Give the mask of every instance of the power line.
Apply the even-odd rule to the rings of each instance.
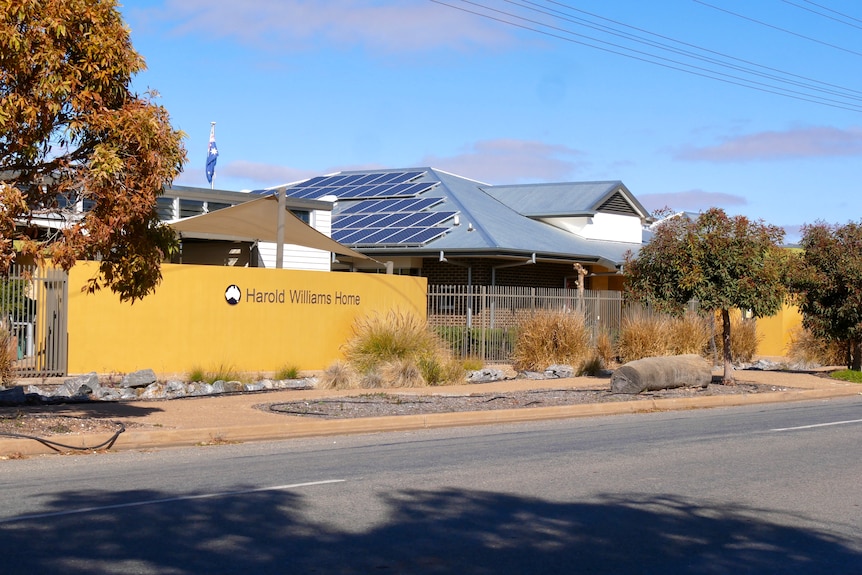
[[[862,52],[859,52],[833,44],[808,36],[755,19],[708,3],[701,0],[693,0],[693,1],[718,11],[724,12],[739,18],[770,28],[816,43],[862,57]]]
[[[430,0],[435,3],[464,12],[512,26],[558,39],[655,65],[767,93],[826,106],[858,112],[862,112],[862,106],[855,103],[800,91],[722,72],[718,70],[681,61],[588,36],[570,30],[501,10],[471,0],[461,0],[463,4],[468,4],[485,11],[479,11],[439,0]],[[663,45],[649,40],[639,39],[630,34],[615,30],[615,35],[620,36],[661,49],[704,61],[710,64],[737,70],[749,75],[764,76],[762,73]],[[817,91],[824,92],[824,90],[782,78],[767,76],[771,80]],[[533,12],[548,15],[556,19],[567,20],[543,11],[507,0],[510,4],[514,4]],[[860,100],[852,94],[829,91],[829,93],[846,100]],[[841,91],[861,93],[855,90],[839,87]]]
[[[856,28],[862,30],[862,26],[857,25],[824,13],[818,11],[799,4],[797,4],[788,0],[782,0],[782,2],[795,7],[839,23]]]
[[[590,12],[552,0],[547,0],[551,4],[558,5],[573,11],[588,15],[595,18],[634,30],[707,53],[738,62],[766,70],[772,71],[787,76],[833,88],[851,93],[862,94],[862,91],[857,90],[818,80],[805,76],[792,73],[720,52],[649,31],[639,27],[633,26]],[[536,3],[524,0],[531,4]]]
[[[641,36],[620,31],[612,27],[594,23],[584,19],[572,16],[554,16],[554,14],[565,14],[557,10],[545,11],[542,6],[529,0],[518,2],[511,0],[503,0],[509,3],[589,28],[679,55],[740,72],[852,100],[862,100],[862,91],[847,88],[765,66],[665,36],[602,17],[598,15],[551,0],[548,3],[559,6],[631,29],[709,54],[744,64],[748,66],[726,62],[688,50],[674,47],[668,44],[648,39]],[[749,66],[778,73],[785,76],[806,81],[802,82],[758,71]],[[524,4],[539,7],[533,9]]]
[[[862,20],[827,7],[816,3],[809,0],[801,0],[806,3],[817,7],[847,19],[862,23]],[[790,1],[786,3],[792,4]],[[853,24],[845,23],[849,25]],[[823,15],[827,17],[829,16]],[[784,0],[782,1],[788,1]]]

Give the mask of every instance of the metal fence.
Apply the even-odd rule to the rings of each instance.
[[[559,311],[584,314],[587,325],[596,333],[601,330],[619,333],[623,305],[621,291],[584,290],[491,286],[450,285],[446,286],[429,286],[427,301],[428,325],[446,341],[456,355],[462,358],[474,358],[486,363],[501,363],[508,362],[516,341],[519,327],[529,316],[539,311]]]
[[[9,334],[8,351],[12,357],[16,377],[45,377],[65,375],[67,366],[67,322],[68,276],[62,270],[29,266],[13,265],[8,276],[0,282],[0,326]]]

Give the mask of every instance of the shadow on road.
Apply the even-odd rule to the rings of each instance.
[[[90,574],[113,573],[205,574],[228,573],[355,573],[536,574],[540,573],[815,574],[858,573],[862,567],[862,553],[852,543],[829,534],[795,527],[801,519],[745,507],[717,507],[673,496],[609,495],[585,502],[563,503],[489,492],[454,490],[433,491],[415,490],[393,492],[384,498],[389,510],[386,521],[364,532],[342,530],[305,516],[303,496],[295,492],[274,491],[179,500],[158,491],[127,491],[109,495],[71,490],[57,495],[40,514],[87,509],[91,511],[46,517],[20,518],[0,523],[0,558],[3,574],[44,573]],[[139,505],[130,502],[162,502]]]

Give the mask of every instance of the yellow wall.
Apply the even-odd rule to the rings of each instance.
[[[69,373],[123,373],[149,368],[160,374],[186,373],[195,368],[210,370],[228,368],[240,371],[273,371],[292,365],[304,370],[324,369],[341,356],[339,348],[349,338],[354,318],[393,309],[426,317],[426,278],[377,274],[342,273],[166,264],[162,266],[163,280],[154,294],[133,304],[119,302],[118,296],[108,290],[89,295],[80,291],[86,280],[95,274],[96,263],[80,261],[69,273]],[[242,300],[234,306],[225,300],[226,288],[233,284],[241,288]],[[263,301],[249,300],[254,293]]]
[[[803,323],[801,315],[795,306],[785,304],[780,312],[773,316],[757,319],[756,328],[759,339],[758,350],[758,355],[765,356],[786,356],[792,333]]]

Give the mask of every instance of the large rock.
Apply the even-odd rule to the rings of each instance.
[[[651,391],[689,386],[707,387],[712,380],[711,365],[707,360],[697,354],[645,358],[627,363],[616,370],[611,377],[611,392],[618,393],[636,394],[645,391]]]
[[[80,397],[84,396],[98,398],[102,395],[102,387],[97,374],[92,372],[75,378],[66,379],[62,385],[58,387],[53,395],[56,397]]]
[[[157,381],[156,375],[152,369],[143,369],[125,375],[120,383],[120,386],[126,388],[133,388],[146,387]]]

